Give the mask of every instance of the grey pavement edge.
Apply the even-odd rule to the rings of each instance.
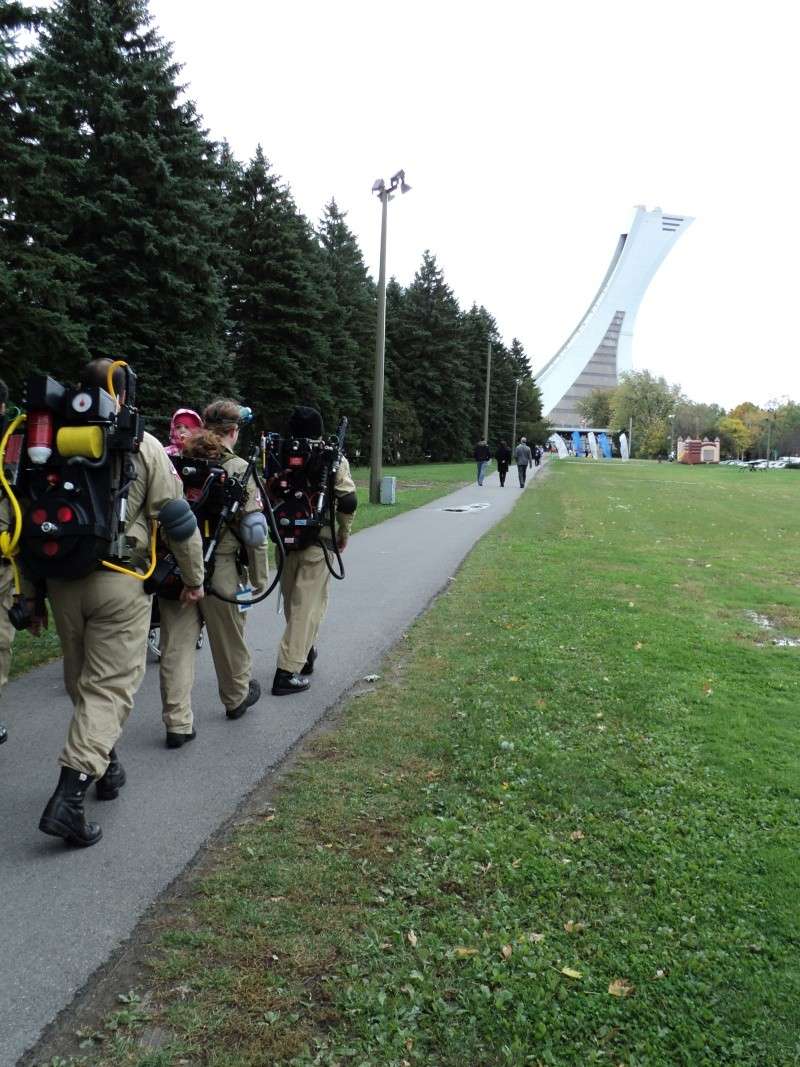
[[[371,671],[450,578],[476,541],[511,510],[521,494],[513,466],[504,489],[495,475],[431,503],[353,535],[344,557],[348,577],[342,582],[331,581],[330,607],[320,635],[317,668],[308,694],[277,699],[269,694],[283,619],[276,614],[277,593],[249,613],[248,638],[264,696],[241,720],[228,721],[220,704],[208,644],[199,652],[193,702],[198,738],[177,751],[164,748],[157,666],[151,663],[118,747],[129,780],[117,801],[101,803],[89,798],[86,813],[103,825],[104,839],[91,849],[72,849],[37,832],[38,817],[57,779],[57,761],[71,712],[58,662],[42,667],[9,684],[2,701],[2,717],[11,732],[0,757],[0,1066],[12,1066],[132,931],[145,910],[185,867],[209,838],[284,755],[358,680]],[[471,504],[489,505],[462,513],[443,509]]]

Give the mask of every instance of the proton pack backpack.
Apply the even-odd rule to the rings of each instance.
[[[214,567],[214,557],[219,540],[246,499],[249,468],[241,478],[227,472],[219,459],[210,459],[177,455],[170,458],[184,487],[184,495],[196,517],[203,540],[206,585],[210,581]],[[174,557],[165,544],[161,546],[158,562],[152,576],[145,583],[145,591],[172,600],[179,599],[183,586],[180,570]]]
[[[333,465],[337,452],[335,446],[324,441],[305,438],[282,438],[276,434],[267,434],[262,439],[262,449],[265,459],[266,488],[281,542],[286,552],[303,549],[319,541],[321,530],[330,523],[329,508],[333,490]],[[271,527],[270,534],[273,541],[278,542]]]
[[[97,568],[103,559],[129,563],[129,552],[124,530],[128,489],[136,476],[133,455],[138,452],[143,434],[143,421],[135,407],[135,374],[121,362],[126,374],[125,402],[117,412],[116,398],[98,386],[69,388],[47,375],[32,375],[27,384],[24,421],[13,492],[24,503],[19,549],[22,567],[33,581],[82,578]]]

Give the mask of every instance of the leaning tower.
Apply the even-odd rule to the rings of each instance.
[[[615,388],[620,374],[632,369],[632,339],[636,316],[642,298],[658,268],[679,237],[693,221],[691,217],[663,213],[659,207],[649,211],[638,205],[629,232],[621,235],[609,268],[593,302],[563,346],[535,376],[542,393],[544,414],[557,431],[581,428],[581,419],[576,403],[597,388]]]

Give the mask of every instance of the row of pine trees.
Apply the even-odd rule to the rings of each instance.
[[[234,395],[257,410],[258,429],[280,429],[295,402],[318,406],[332,429],[342,413],[350,418],[349,451],[368,456],[376,318],[376,290],[345,214],[332,199],[315,227],[299,212],[288,186],[275,174],[261,148],[247,165],[235,159],[228,145],[210,142],[194,105],[181,93],[180,70],[148,15],[146,0],[61,0],[47,12],[0,0],[0,373],[18,399],[32,369],[70,382],[86,359],[99,355],[127,358],[140,376],[139,402],[163,437],[163,420],[176,405],[200,407],[214,395]],[[405,288],[392,279],[387,288],[385,459],[391,461],[460,459],[469,454],[482,429],[487,344],[494,346],[490,420],[493,440],[511,437],[514,380],[520,378],[518,432],[542,437],[541,405],[525,351],[517,339],[505,348],[496,321],[483,306],[462,311],[433,255],[426,252],[414,280]]]

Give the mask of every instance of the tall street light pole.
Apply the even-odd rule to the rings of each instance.
[[[405,172],[400,170],[391,177],[388,186],[383,179],[378,179],[373,183],[372,190],[380,199],[382,206],[377,318],[375,366],[374,375],[369,497],[371,503],[380,503],[380,486],[382,473],[385,341],[386,299],[386,250],[388,203],[397,187],[404,194],[411,188],[405,183]]]
[[[517,412],[518,389],[521,380],[518,377],[515,381],[514,408],[513,415],[512,442],[512,450],[516,444],[516,434]]]
[[[492,346],[490,341],[487,347],[486,385],[483,432],[483,439],[488,442],[489,413],[490,391],[491,367]]]

